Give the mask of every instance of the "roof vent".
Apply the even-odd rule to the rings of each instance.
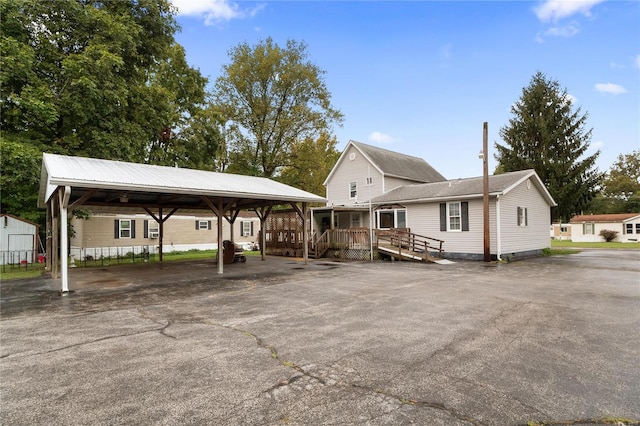
[[[352,153],[349,154],[349,160],[353,161],[356,158],[356,154],[352,152]]]

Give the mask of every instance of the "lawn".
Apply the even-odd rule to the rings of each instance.
[[[551,249],[562,248],[585,248],[608,249],[640,249],[640,242],[631,242],[627,243],[617,242],[576,242],[565,240],[551,240]]]

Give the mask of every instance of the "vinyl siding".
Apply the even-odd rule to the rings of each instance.
[[[144,238],[144,221],[148,219],[150,225],[155,222],[150,216],[141,215],[131,216],[103,215],[105,216],[92,216],[89,220],[71,219],[77,235],[71,239],[71,246],[88,248],[149,245],[159,245],[159,238]],[[217,243],[217,219],[214,217],[172,216],[163,225],[163,245],[167,246],[194,245],[209,245]],[[234,242],[253,242],[258,240],[258,233],[260,229],[260,220],[256,217],[238,217],[234,223]],[[127,219],[136,221],[136,238],[114,238],[114,220]],[[241,226],[242,221],[251,221],[253,225],[253,235],[242,237]],[[199,220],[211,222],[211,229],[195,229],[195,223]],[[223,239],[230,239],[230,223],[223,219]]]
[[[368,201],[370,192],[372,197],[382,194],[382,176],[378,171],[358,150],[351,146],[345,154],[327,184],[327,191],[326,195],[330,205],[351,205],[355,204],[355,200],[349,198],[349,188],[350,182],[357,182],[358,197],[357,198],[358,204]],[[366,186],[366,179],[369,175],[370,172],[374,184],[370,187]],[[355,154],[355,159],[351,160],[349,158],[352,153]]]
[[[483,254],[484,250],[483,207],[482,199],[476,200],[450,200],[451,202],[458,201],[468,201],[469,231],[462,232],[440,231],[440,202],[413,204],[407,205],[407,222],[411,232],[426,236],[443,240],[443,249],[449,253]],[[491,252],[495,254],[497,246],[495,224],[495,200],[490,199],[490,226]]]
[[[384,192],[387,192],[392,190],[398,187],[409,184],[415,184],[416,182],[406,180],[406,179],[385,176],[384,181]]]
[[[501,250],[503,254],[515,253],[542,249],[550,246],[549,228],[550,224],[550,208],[533,183],[528,189],[525,181],[500,198],[500,212],[502,245]],[[527,207],[527,226],[518,226],[518,207]]]
[[[32,224],[15,218],[10,216],[2,216],[0,219],[0,251],[27,250],[38,250],[36,243],[36,226]],[[7,222],[7,227],[4,227],[5,218]]]

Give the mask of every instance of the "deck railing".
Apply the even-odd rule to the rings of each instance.
[[[402,249],[416,253],[424,253],[425,259],[429,252],[437,252],[440,257],[443,252],[443,245],[444,241],[438,239],[417,234],[402,230],[390,230],[388,231],[378,231],[376,241],[377,247],[381,243],[385,244],[385,243],[398,248],[401,253]]]

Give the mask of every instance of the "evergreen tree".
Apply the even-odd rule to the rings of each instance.
[[[602,175],[594,165],[600,151],[588,156],[584,156],[589,147],[592,129],[585,129],[587,114],[582,114],[580,108],[574,109],[571,98],[565,89],[562,89],[557,81],[548,79],[543,73],[539,72],[533,76],[529,85],[523,89],[521,97],[511,108],[512,117],[508,124],[500,129],[500,135],[505,144],[494,144],[497,151],[495,157],[499,164],[500,170],[507,172],[533,168],[545,184],[558,206],[552,212],[552,219],[567,221],[575,214],[579,213],[589,206],[598,191]]]

